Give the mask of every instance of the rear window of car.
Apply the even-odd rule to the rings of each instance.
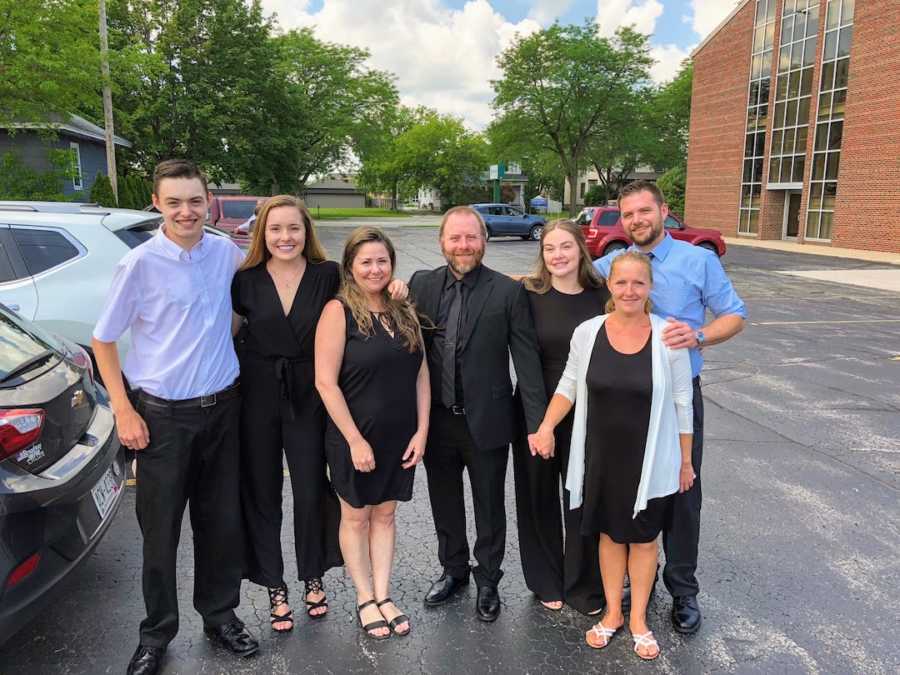
[[[11,228],[12,234],[30,275],[35,275],[59,265],[80,255],[78,249],[64,236],[60,233],[52,230]]]
[[[48,351],[59,352],[62,348],[57,342],[32,325],[26,326],[23,321],[4,310],[0,310],[0,380],[24,363]]]
[[[255,200],[247,201],[222,201],[222,208],[223,216],[227,218],[238,218],[245,220],[253,215],[257,204]]]
[[[620,215],[619,211],[604,211],[600,216],[598,225],[614,225],[618,222]]]
[[[130,248],[135,248],[146,241],[153,237],[159,226],[160,222],[158,218],[139,223],[130,227],[121,229],[115,232],[117,237]]]
[[[674,229],[680,229],[681,225],[678,220],[673,217],[674,216],[668,215],[664,222],[665,228]]]

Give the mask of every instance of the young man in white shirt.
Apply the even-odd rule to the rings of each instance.
[[[230,284],[243,255],[230,239],[203,234],[209,200],[206,178],[192,162],[171,159],[157,165],[154,176],[153,204],[162,214],[164,222],[156,236],[124,255],[117,268],[103,312],[95,328],[92,343],[98,367],[110,397],[121,442],[137,454],[136,512],[143,536],[143,592],[147,615],[140,627],[140,643],[129,664],[128,675],[153,675],[158,672],[167,646],[178,631],[178,614],[176,557],[184,508],[189,504],[194,540],[194,606],[203,618],[205,631],[211,638],[240,657],[257,653],[258,644],[233,612],[240,600],[242,535],[239,496],[239,453],[237,424],[239,415],[238,363],[232,342]],[[119,363],[116,341],[130,328],[133,343],[123,366]]]

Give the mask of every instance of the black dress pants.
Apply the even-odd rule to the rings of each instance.
[[[517,439],[513,445],[513,457],[519,546],[522,566],[527,587],[543,601],[561,600],[581,613],[588,614],[602,608],[605,603],[599,564],[598,537],[581,535],[582,508],[570,510],[570,493],[563,488],[562,514],[560,514],[560,480],[565,481],[568,464],[573,417],[570,413],[557,427],[555,435],[555,456],[548,460],[531,455],[526,438]]]
[[[455,578],[466,579],[469,573],[469,548],[466,533],[466,521],[462,473],[464,468],[468,470],[472,491],[476,533],[474,556],[478,564],[472,572],[479,586],[496,586],[502,576],[501,566],[505,551],[506,524],[505,501],[505,478],[510,446],[488,449],[477,449],[469,431],[465,416],[454,416],[443,406],[432,406],[428,442],[424,460],[429,490],[429,494],[438,540],[438,555],[445,572]]]
[[[695,575],[697,568],[702,498],[701,473],[703,446],[703,426],[704,410],[700,376],[693,378],[693,427],[692,466],[697,476],[692,487],[688,492],[674,494],[671,509],[671,518],[663,531],[663,546],[666,558],[663,576],[664,582],[670,594],[674,597],[696,596],[699,591],[699,585]]]
[[[241,502],[247,538],[246,575],[252,582],[271,588],[285,585],[281,537],[283,516],[282,493],[284,476],[283,463],[286,457],[292,487],[294,544],[299,578],[303,580],[322,577],[327,568],[343,565],[337,538],[341,508],[327,477],[324,444],[325,410],[313,384],[313,364],[294,364],[285,375],[292,378],[291,399],[282,398],[282,384],[276,379],[272,362],[242,362],[241,459]]]
[[[177,633],[179,623],[176,558],[185,507],[189,504],[194,541],[194,605],[207,627],[214,627],[232,620],[240,598],[243,547],[239,497],[239,472],[238,421],[240,397],[231,398],[209,407],[175,408],[149,403],[137,397],[137,409],[148,426],[150,438],[148,447],[137,452],[136,513],[143,537],[143,561],[142,584],[147,616],[140,625],[140,644],[164,648]]]

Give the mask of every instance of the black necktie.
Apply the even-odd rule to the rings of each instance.
[[[444,342],[442,358],[442,380],[441,395],[443,404],[448,408],[456,404],[456,390],[455,386],[456,372],[456,354],[461,310],[462,290],[462,283],[456,280],[448,291],[453,294],[450,305],[444,335]]]

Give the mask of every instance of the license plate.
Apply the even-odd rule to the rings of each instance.
[[[95,504],[101,518],[105,518],[115,501],[115,499],[120,487],[113,474],[111,466],[106,471],[91,492]]]

